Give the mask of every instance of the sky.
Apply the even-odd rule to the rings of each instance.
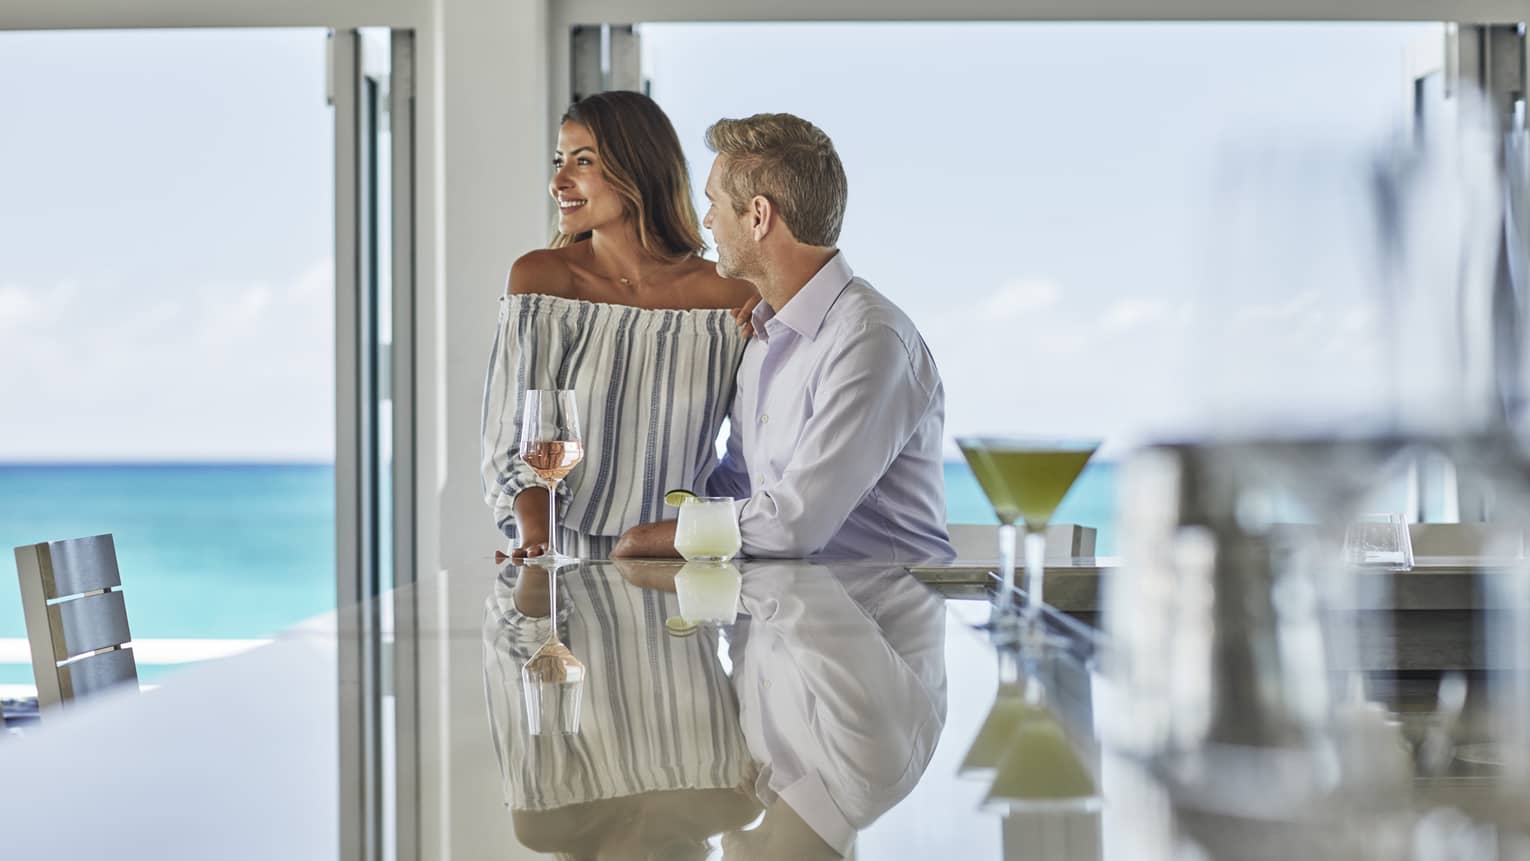
[[[7,131],[0,137],[0,385],[10,407],[0,438],[0,460],[329,460],[333,450],[333,158],[331,110],[325,105],[323,30],[0,33],[0,98]]]
[[[1238,357],[1226,376],[1253,393],[1320,387],[1333,357],[1371,323],[1363,303],[1298,278],[1241,278],[1214,251],[1251,239],[1227,230],[1229,154],[1317,140],[1323,158],[1356,151],[1396,129],[1406,112],[1406,49],[1440,34],[1440,25],[972,24],[663,25],[642,27],[644,73],[686,145],[698,201],[709,160],[702,132],[717,117],[786,110],[814,120],[833,137],[850,175],[850,203],[840,244],[855,270],[908,311],[925,336],[945,377],[948,435],[1002,431],[1105,437],[1115,449],[1206,421],[1205,366]],[[292,30],[0,34],[0,100],[11,132],[0,136],[0,389],[18,409],[0,436],[0,460],[324,460],[332,457],[332,120],[323,98],[323,32]],[[1304,165],[1259,180],[1312,184]],[[1315,238],[1299,231],[1269,247]],[[505,248],[507,264],[528,249]]]

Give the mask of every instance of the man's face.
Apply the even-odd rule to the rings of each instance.
[[[722,186],[721,178],[726,168],[724,156],[719,155],[714,160],[704,189],[710,203],[702,223],[711,232],[718,251],[717,273],[722,277],[747,279],[759,272],[759,250],[751,230],[752,214],[747,211],[741,215],[735,213],[733,200]]]

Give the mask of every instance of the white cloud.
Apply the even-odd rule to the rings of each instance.
[[[330,457],[333,449],[333,297],[330,261],[320,260],[289,278],[191,286],[62,285],[48,290],[7,283],[0,293],[0,388],[37,405],[29,420],[9,422],[0,445],[0,458],[69,458],[266,459]]]
[[[1059,285],[1050,279],[1030,277],[1007,281],[985,298],[981,305],[982,314],[991,319],[1012,320],[1031,312],[1049,309],[1057,304],[1061,291]]]
[[[0,332],[9,332],[25,327],[51,324],[57,320],[74,298],[78,290],[77,284],[65,281],[50,287],[29,287],[13,283],[0,284]]]
[[[1118,335],[1141,328],[1158,327],[1171,327],[1182,329],[1189,324],[1192,317],[1192,305],[1188,302],[1173,303],[1159,299],[1130,297],[1118,300],[1107,306],[1099,315],[1099,328],[1104,334]]]

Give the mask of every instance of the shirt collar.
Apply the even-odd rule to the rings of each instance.
[[[815,339],[829,310],[853,277],[853,272],[843,253],[838,251],[780,310],[771,309],[764,301],[757,305],[753,314],[756,333],[765,333],[765,324],[773,318],[809,340]]]

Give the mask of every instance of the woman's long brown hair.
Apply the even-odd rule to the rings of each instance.
[[[608,91],[587,96],[570,106],[560,122],[576,122],[588,128],[596,142],[603,175],[623,199],[624,215],[633,221],[641,246],[654,257],[672,262],[701,254],[705,249],[693,203],[684,154],[677,135],[669,119],[651,98],[632,91]],[[550,246],[558,249],[590,237],[588,232],[572,235],[556,232]]]

